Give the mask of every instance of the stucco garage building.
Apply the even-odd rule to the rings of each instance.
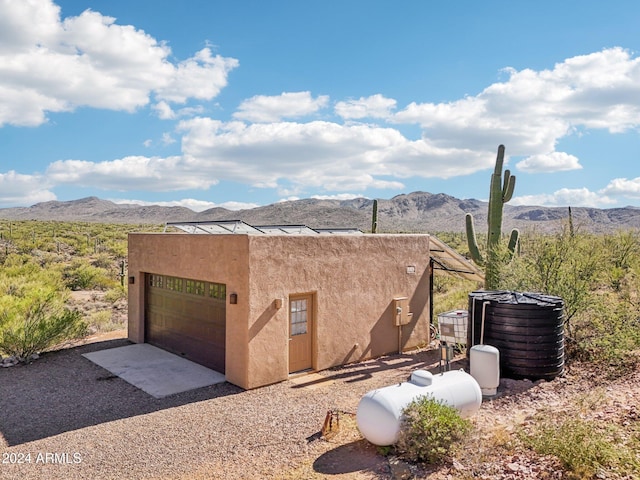
[[[137,233],[129,235],[129,340],[151,343],[224,373],[228,382],[249,389],[285,380],[294,372],[318,370],[424,345],[430,341],[430,307],[429,302],[430,236],[425,234],[398,235],[335,231],[316,231],[303,227],[252,227],[242,222],[213,222],[177,225],[188,233]]]

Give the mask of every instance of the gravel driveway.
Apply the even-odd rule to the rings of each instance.
[[[359,457],[358,453],[372,447],[357,437],[347,445],[339,445],[320,439],[320,432],[327,411],[333,409],[354,413],[362,395],[371,389],[406,380],[412,369],[437,367],[437,354],[434,350],[391,356],[320,373],[326,380],[302,386],[289,381],[249,391],[224,383],[160,399],[154,398],[80,356],[84,353],[129,344],[127,340],[119,339],[76,347],[46,354],[32,364],[0,369],[0,449],[2,453],[0,479],[188,479],[209,478],[224,479],[295,478],[294,472],[305,464],[312,465],[314,472],[336,478],[386,478],[375,455]]]

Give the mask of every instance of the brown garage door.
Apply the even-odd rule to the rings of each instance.
[[[155,274],[147,274],[146,279],[145,326],[145,341],[149,343],[177,354],[222,373],[225,372],[226,285],[221,284]]]

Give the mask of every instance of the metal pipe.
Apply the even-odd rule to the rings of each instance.
[[[485,301],[483,302],[482,315],[481,326],[481,330],[480,345],[484,344],[484,331],[485,323],[486,305],[490,303],[490,301]]]

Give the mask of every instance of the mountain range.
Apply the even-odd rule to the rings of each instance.
[[[282,202],[244,210],[229,210],[219,207],[199,212],[183,207],[169,207],[156,205],[118,204],[94,196],[71,201],[51,201],[39,203],[29,207],[0,208],[0,219],[11,220],[75,221],[136,224],[163,224],[167,222],[189,222],[223,220],[242,220],[252,225],[306,225],[312,228],[325,228],[354,227],[368,232],[371,228],[373,200],[364,198],[345,200],[306,199]],[[487,203],[473,199],[458,199],[443,193],[414,192],[395,196],[390,199],[378,199],[378,232],[463,232],[465,228],[465,213],[474,214],[477,231],[486,231]],[[597,233],[640,228],[640,208],[632,207],[604,209],[576,207],[571,208],[574,226],[582,231]],[[516,206],[506,204],[504,208],[503,230],[514,228],[544,232],[558,231],[568,219],[570,210],[566,207]]]

